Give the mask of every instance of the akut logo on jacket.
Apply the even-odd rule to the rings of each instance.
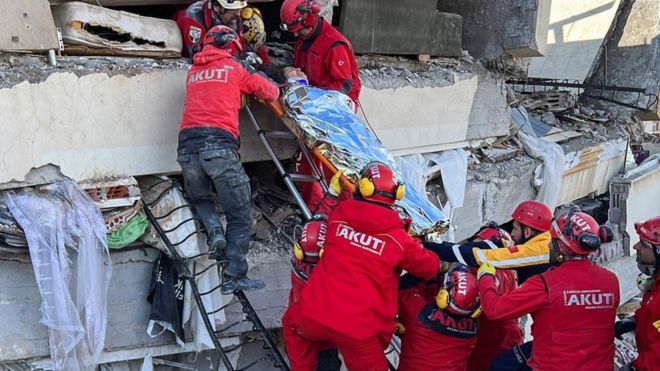
[[[380,256],[382,254],[385,244],[383,240],[365,233],[356,231],[352,228],[344,224],[340,224],[336,232],[336,236],[346,240],[352,246],[360,248]]]
[[[195,83],[217,82],[226,83],[228,79],[229,72],[235,68],[229,65],[226,65],[222,68],[211,68],[202,70],[195,72],[189,74],[187,82],[188,85]]]
[[[594,289],[590,290],[563,290],[564,305],[568,307],[582,307],[585,309],[597,309],[612,308],[614,305],[614,294],[609,292],[603,292],[599,289]]]

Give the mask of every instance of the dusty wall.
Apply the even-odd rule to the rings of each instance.
[[[438,5],[438,11],[460,14],[463,18],[463,48],[469,51],[471,55],[479,59],[498,59],[508,50],[509,54],[517,56],[536,56],[545,54],[545,41],[544,36],[547,30],[549,7],[549,0],[501,0],[497,2],[497,6],[493,6],[493,2],[488,0],[459,1],[447,0],[439,0]]]
[[[519,156],[507,161],[496,164],[483,164],[475,171],[470,172],[466,188],[465,199],[463,207],[456,209],[452,222],[456,228],[456,240],[466,239],[476,233],[478,229],[490,221],[505,223],[511,220],[510,214],[521,201],[535,198],[536,192],[533,187],[534,171],[539,162],[525,156]],[[599,195],[608,191],[609,180],[619,172],[623,164],[626,150],[625,141],[613,140],[567,154],[565,170],[558,204],[564,204],[592,194]]]
[[[587,76],[610,25],[614,19],[621,0],[585,0],[581,1],[565,0],[552,0],[551,5],[547,38],[547,51],[544,57],[531,59],[528,73],[530,77],[535,77],[584,80]]]
[[[42,82],[31,83],[25,82],[0,90],[0,116],[5,132],[0,138],[3,160],[0,166],[0,183],[14,179],[21,180],[31,168],[50,163],[60,166],[63,174],[76,179],[118,174],[135,175],[179,172],[176,156],[178,125],[183,110],[185,70],[160,70],[132,75],[115,75],[111,77],[104,73],[95,73],[79,76],[72,73],[54,73]],[[245,162],[269,159],[249,122],[244,118],[241,123],[242,137],[241,153]],[[255,108],[265,128],[285,128],[264,108]],[[294,152],[295,144],[291,142],[273,141],[279,154],[289,158]]]
[[[454,85],[443,87],[427,87],[421,88],[405,87],[397,89],[388,89],[378,90],[366,89],[362,92],[360,100],[370,123],[376,133],[386,147],[398,155],[404,154],[436,151],[454,143],[465,141],[467,136],[469,118],[478,81],[477,76],[471,78],[457,81]],[[461,102],[458,104],[447,104],[447,102]]]
[[[40,308],[41,300],[28,254],[0,253],[0,318],[11,319],[3,321],[0,339],[0,362],[3,361],[45,356],[49,353],[47,328],[39,322],[41,318]],[[106,337],[106,349],[133,347],[144,345],[167,344],[173,342],[173,336],[166,335],[153,339],[149,338],[146,331],[151,305],[145,300],[149,290],[152,266],[158,255],[155,249],[148,249],[115,253],[111,255],[113,262],[113,272],[108,295],[108,325]]]
[[[144,65],[129,71],[130,66],[120,66],[121,70],[112,70],[113,62],[93,59],[81,59],[73,65],[55,69],[49,75],[36,64],[29,65],[30,80],[12,84],[13,79],[0,86],[0,119],[4,124],[6,134],[0,137],[0,146],[4,160],[0,166],[0,183],[23,179],[30,169],[50,163],[59,166],[63,174],[77,180],[110,175],[141,175],[179,172],[176,153],[178,127],[184,104],[186,66],[164,66],[144,71]],[[442,72],[448,81],[436,81],[431,78],[422,78],[407,71],[413,78],[400,78],[402,84],[371,87],[368,82],[362,90],[361,101],[370,123],[385,145],[396,154],[434,151],[465,146],[467,140],[503,135],[508,132],[509,122],[502,82],[484,72]],[[244,162],[270,160],[245,114],[241,118],[241,154]],[[284,130],[284,125],[262,105],[254,102],[253,109],[264,129]],[[276,152],[282,158],[290,158],[297,148],[293,141],[273,140]],[[18,71],[7,76],[17,79],[21,69],[15,67]],[[455,60],[454,64],[465,67]]]
[[[159,254],[158,250],[150,248],[125,251],[113,251],[111,255],[113,269],[108,296],[108,326],[105,343],[105,352],[115,352],[123,350],[137,350],[142,347],[175,344],[173,335],[167,333],[152,339],[146,333],[150,310],[150,305],[146,300],[149,290],[153,265]],[[31,263],[27,254],[0,252],[0,318],[13,320],[3,322],[0,339],[0,363],[7,361],[49,356],[48,337],[47,329],[39,322],[41,318],[40,306],[41,302]],[[282,314],[286,308],[290,286],[290,267],[288,257],[273,253],[262,253],[247,255],[250,266],[249,276],[263,279],[267,284],[266,289],[247,294],[265,326],[270,327],[279,327]],[[238,306],[230,306],[227,324],[237,321],[242,314]],[[180,352],[184,350],[176,346],[166,353]],[[101,358],[110,360],[117,356],[105,355]],[[243,326],[243,331],[250,330]]]
[[[657,93],[660,89],[660,3],[656,0],[638,0],[625,2],[620,15],[613,26],[610,38],[606,41],[604,50],[599,54],[592,74],[588,79],[591,83],[645,88],[652,93]],[[636,102],[637,94],[624,94],[619,93],[616,98],[632,102]],[[641,104],[647,104],[646,99],[642,98]]]

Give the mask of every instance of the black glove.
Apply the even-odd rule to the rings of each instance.
[[[615,328],[615,337],[620,340],[622,340],[622,335],[635,330],[636,322],[634,317],[627,317],[620,321],[616,321],[614,326]]]

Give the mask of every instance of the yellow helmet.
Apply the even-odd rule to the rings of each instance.
[[[243,36],[249,48],[255,51],[265,42],[266,38],[265,26],[263,20],[261,13],[256,7],[244,7],[241,12],[241,16],[243,27]]]

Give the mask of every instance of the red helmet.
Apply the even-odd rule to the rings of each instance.
[[[392,205],[398,200],[402,200],[405,195],[405,186],[396,180],[394,172],[386,165],[380,162],[371,162],[364,167],[362,171],[358,186],[360,194],[366,199]]]
[[[511,242],[512,239],[509,233],[505,230],[501,228],[494,222],[489,222],[488,226],[479,231],[475,236],[476,237],[486,241],[507,241]]]
[[[280,29],[284,31],[294,32],[298,31],[302,28],[312,27],[316,25],[321,8],[320,5],[312,0],[285,0],[282,5],[280,11],[280,18],[281,20]]]
[[[640,238],[641,239],[653,245],[660,245],[660,216],[656,216],[649,219],[643,222],[639,222],[635,223],[635,229]]]
[[[545,232],[550,230],[552,219],[552,210],[545,204],[541,202],[533,200],[527,200],[529,201],[524,201],[517,206],[512,215],[513,219],[526,226]]]
[[[469,317],[473,316],[480,310],[479,289],[478,280],[469,270],[468,266],[458,263],[454,263],[450,268],[445,275],[444,283],[436,298],[436,303],[440,309],[443,309],[450,313],[458,316]]]
[[[613,233],[610,228],[605,226],[599,226],[597,222],[588,214],[581,212],[572,210],[568,213],[561,216],[556,220],[552,222],[552,226],[550,232],[552,237],[561,241],[575,253],[581,255],[587,255],[598,250],[602,242],[611,242]]]
[[[243,51],[243,46],[236,32],[228,26],[220,25],[216,25],[209,30],[205,35],[203,45],[205,46],[210,44],[217,48],[226,50],[231,54],[238,57]]]
[[[311,263],[316,263],[320,257],[325,241],[327,229],[327,225],[325,221],[311,221],[304,226],[298,243],[294,247],[294,253],[297,259]]]

